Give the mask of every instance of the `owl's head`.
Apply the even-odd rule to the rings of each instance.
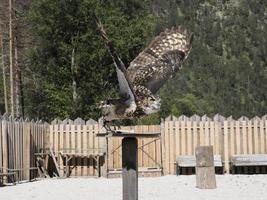
[[[160,111],[161,103],[160,101],[162,100],[158,97],[154,98],[149,98],[147,103],[146,106],[143,107],[143,110],[145,114],[152,114]]]

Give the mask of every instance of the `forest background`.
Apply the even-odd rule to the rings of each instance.
[[[107,98],[117,96],[118,87],[116,74],[111,58],[108,53],[92,19],[92,13],[96,12],[102,20],[108,34],[118,51],[123,61],[127,66],[149,43],[154,37],[167,28],[180,25],[195,33],[192,51],[179,73],[162,88],[159,93],[162,99],[162,107],[160,112],[133,122],[141,124],[154,124],[171,114],[175,116],[184,115],[190,116],[194,114],[212,116],[218,113],[222,115],[237,118],[244,115],[248,117],[260,116],[267,113],[267,0],[261,0],[122,0],[0,0],[0,105],[0,113],[8,113],[16,117],[20,117],[50,121],[56,118],[74,118],[79,117],[85,119],[93,118],[97,120],[100,116],[100,111],[96,108],[96,103]]]

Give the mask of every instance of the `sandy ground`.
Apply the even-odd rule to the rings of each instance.
[[[149,178],[139,178],[139,200],[211,200],[267,200],[267,175],[220,175],[216,176],[217,184],[217,189],[209,190],[200,190],[195,187],[195,175],[190,176],[168,176]],[[119,178],[113,179],[97,178],[69,178],[67,179],[50,179],[40,180],[33,182],[19,184],[15,186],[0,187],[0,200],[29,200],[33,199],[40,200],[122,200],[122,180]]]

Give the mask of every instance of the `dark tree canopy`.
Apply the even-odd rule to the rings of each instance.
[[[32,0],[28,12],[27,21],[31,29],[31,39],[34,43],[24,56],[23,87],[23,92],[25,104],[24,110],[27,117],[44,119],[49,121],[55,118],[73,118],[80,117],[85,119],[92,118],[96,119],[101,116],[95,105],[98,101],[117,96],[117,79],[112,60],[108,53],[92,19],[93,12],[97,13],[102,20],[108,34],[127,66],[146,46],[153,37],[165,29],[174,26],[181,25],[193,32],[195,36],[192,50],[181,71],[159,91],[162,101],[161,112],[137,121],[137,123],[154,123],[159,122],[160,118],[170,115],[191,115],[195,114],[212,116],[217,113],[227,116],[231,115],[236,118],[244,115],[251,117],[257,115],[261,116],[267,113],[267,63],[266,59],[267,51],[267,2],[263,0],[227,0],[223,1],[205,0],[190,1],[186,0],[124,0],[120,1],[110,0],[63,0],[59,1],[51,0]],[[2,77],[1,75],[0,91],[2,95]],[[0,102],[2,107],[3,100],[1,95]]]

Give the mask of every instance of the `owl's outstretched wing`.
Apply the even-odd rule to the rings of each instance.
[[[120,58],[115,48],[112,43],[109,39],[99,18],[98,18],[95,13],[93,16],[95,21],[97,25],[101,36],[104,40],[106,46],[113,60],[114,64],[116,68],[117,76],[119,84],[120,94],[123,99],[127,99],[129,104],[135,101],[135,95],[133,91],[132,85],[128,78],[127,71],[124,64]]]
[[[180,67],[182,63],[186,58],[191,50],[193,38],[193,34],[188,32],[187,30],[180,27],[177,28],[167,29],[154,39],[147,48],[138,55],[130,64],[127,71],[129,77],[129,81],[134,85],[143,85],[153,93],[157,92],[162,85],[170,78],[173,77]]]

